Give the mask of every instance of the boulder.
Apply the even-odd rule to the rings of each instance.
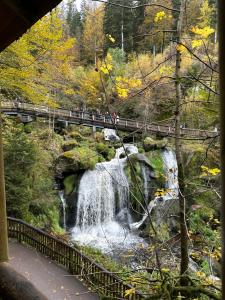
[[[168,140],[164,138],[165,139],[159,140],[155,140],[149,137],[146,137],[143,142],[143,146],[145,151],[147,152],[148,151],[159,149],[165,149],[168,144]]]

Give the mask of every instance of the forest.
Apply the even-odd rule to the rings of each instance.
[[[221,197],[220,174],[219,113],[217,5],[216,0],[135,0],[116,0],[110,1],[82,0],[80,4],[75,1],[65,0],[57,8],[40,20],[18,40],[0,54],[0,98],[3,109],[5,103],[28,103],[40,108],[63,109],[72,112],[86,112],[110,118],[114,129],[108,139],[106,128],[94,128],[77,124],[60,123],[52,113],[47,120],[37,116],[35,122],[22,122],[19,116],[2,115],[7,211],[8,216],[20,219],[72,244],[132,287],[124,292],[124,299],[133,299],[137,291],[144,293],[147,299],[221,299],[221,218],[220,205]],[[134,120],[145,124],[141,131],[129,132],[117,129],[121,119]],[[147,129],[147,124],[174,128],[174,135],[151,134]],[[181,134],[181,129],[196,129],[206,133],[195,137]],[[107,241],[98,230],[102,225],[109,237]],[[115,247],[111,245],[110,236],[118,240]],[[126,232],[125,238],[120,232]]]

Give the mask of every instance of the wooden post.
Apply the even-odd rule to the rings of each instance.
[[[221,164],[222,176],[221,180],[222,200],[221,206],[222,228],[222,264],[221,262],[222,270],[222,298],[220,299],[225,299],[225,63],[224,65],[225,57],[225,30],[224,26],[225,8],[225,4],[224,0],[219,0],[218,3],[219,27],[218,25],[219,31],[219,57],[220,79],[220,122],[221,154]]]
[[[1,107],[0,106],[0,263],[8,261],[8,244],[7,229],[7,225],[6,204],[5,189],[4,172],[4,168],[3,151],[2,130]]]

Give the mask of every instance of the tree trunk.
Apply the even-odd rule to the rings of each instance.
[[[181,90],[181,70],[180,72],[181,64],[181,53],[177,47],[176,56],[176,66],[175,73],[176,81],[175,79],[176,94],[176,98],[175,121],[175,142],[176,156],[178,167],[178,172],[179,194],[180,223],[181,243],[181,258],[180,269],[181,281],[181,285],[186,285],[187,283],[185,277],[182,276],[187,272],[188,268],[189,259],[188,254],[188,234],[186,225],[185,206],[185,194],[184,173],[182,160],[181,141],[181,137],[180,130],[181,124],[180,120],[181,114],[182,95]],[[181,0],[180,5],[180,12],[177,24],[177,46],[181,42],[182,34],[182,27],[183,17],[185,6],[185,1]]]
[[[222,176],[221,180],[222,200],[221,214],[222,220],[222,264],[221,262],[222,270],[222,299],[225,299],[225,63],[224,65],[225,57],[225,30],[224,26],[225,8],[225,4],[224,0],[218,0],[219,27],[218,25],[219,33],[219,57],[220,79],[220,122],[221,132],[220,130],[221,138],[221,162]]]
[[[8,259],[8,247],[7,226],[6,205],[5,191],[4,172],[4,170],[3,151],[2,134],[2,125],[1,112],[1,108],[0,110],[0,263],[2,262],[6,262]]]

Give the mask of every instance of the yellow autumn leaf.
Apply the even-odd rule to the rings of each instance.
[[[209,26],[206,26],[202,28],[200,28],[196,26],[197,27],[194,27],[190,30],[197,35],[199,35],[203,38],[208,38],[209,36],[210,35],[215,32],[215,30]]]
[[[167,268],[163,268],[160,270],[164,273],[168,273],[170,270]]]
[[[161,11],[157,12],[154,18],[154,22],[156,23],[164,19],[165,17],[166,19],[166,13],[164,11]]]
[[[182,53],[183,52],[187,51],[186,47],[184,45],[178,44],[176,48],[177,50],[178,51]]]
[[[192,43],[192,48],[197,48],[203,45],[203,41],[202,40],[198,40],[194,39],[196,40],[192,40],[191,45]]]
[[[215,176],[221,172],[218,168],[213,168],[215,169],[209,169],[209,173],[214,176]]]
[[[165,195],[166,193],[166,191],[162,189],[157,189],[157,190],[154,195],[157,197],[161,197]]]
[[[72,89],[68,89],[64,90],[64,93],[67,95],[71,95],[75,94],[74,90]]]
[[[100,69],[104,74],[109,74],[109,71],[107,67],[103,66],[101,66]]]
[[[115,43],[115,38],[113,37],[109,34],[106,35],[109,40],[113,43]]]
[[[211,169],[205,166],[201,166],[202,172],[201,176],[210,176],[208,175],[215,176],[217,175],[221,172],[220,169],[216,168]]]
[[[127,98],[128,96],[128,89],[117,87],[117,92],[119,97],[122,98]]]
[[[159,70],[160,74],[165,75],[166,74],[167,75],[171,75],[173,72],[173,68],[169,66],[163,65],[165,66],[162,66]]]
[[[135,294],[135,288],[131,288],[131,289],[126,290],[124,294],[124,296],[130,298],[128,297],[132,295]]]
[[[125,77],[119,76],[118,75],[115,79],[116,83],[116,89],[117,93],[120,98],[127,98],[130,90],[138,87],[141,86],[141,82],[142,83],[140,79],[130,79]]]
[[[199,272],[196,272],[196,275],[201,278],[202,278],[206,277],[205,273],[201,271],[197,271]]]

